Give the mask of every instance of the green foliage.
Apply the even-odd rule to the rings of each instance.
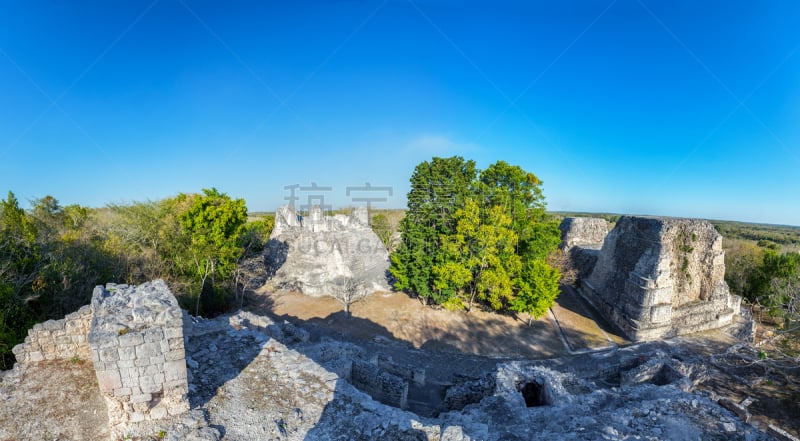
[[[22,341],[28,329],[37,322],[60,318],[88,303],[94,286],[110,282],[135,284],[158,278],[164,279],[185,307],[207,314],[227,310],[229,294],[234,291],[233,270],[246,251],[254,253],[260,251],[272,228],[272,217],[246,224],[247,215],[243,199],[234,200],[212,188],[201,195],[181,195],[155,202],[137,202],[93,209],[76,205],[61,206],[55,198],[48,196],[31,201],[31,210],[23,210],[12,192],[0,204],[0,369],[10,368],[13,361],[10,348]]]
[[[537,319],[546,313],[548,309],[552,306],[559,293],[559,283],[560,275],[558,271],[540,260],[534,260],[527,263],[524,268],[517,283],[520,287],[519,291],[511,302],[510,309],[514,311],[529,314],[530,317]],[[531,322],[529,319],[529,326]]]
[[[240,238],[241,246],[244,250],[245,255],[251,256],[262,251],[268,240],[274,226],[274,216],[270,215],[260,219],[248,222],[244,226]]]
[[[463,206],[466,199],[471,193],[476,176],[475,161],[466,161],[460,157],[436,158],[417,165],[411,177],[411,189],[408,195],[408,210],[400,225],[399,229],[402,234],[402,243],[392,256],[390,271],[395,280],[394,285],[396,289],[414,293],[425,301],[432,299],[438,303],[447,299],[447,294],[440,290],[434,291],[432,287],[434,278],[433,268],[436,263],[441,263],[440,240],[442,234],[446,237],[454,233],[455,223],[453,216],[456,209]]]
[[[224,303],[225,292],[217,283],[217,278],[227,278],[234,269],[237,260],[244,250],[241,245],[240,236],[244,230],[244,226],[247,221],[247,210],[243,199],[232,200],[229,196],[213,188],[203,190],[203,195],[193,198],[191,204],[187,210],[181,213],[180,218],[183,233],[189,238],[188,250],[190,265],[184,268],[200,285],[194,314],[200,314],[201,299],[205,299],[203,303],[206,312],[218,312]]]
[[[372,229],[387,249],[390,247],[391,229],[391,225],[388,217],[384,214],[379,214],[372,215],[371,224]]]
[[[30,212],[21,209],[13,193],[9,192],[5,200],[0,201],[0,367],[9,368],[13,359],[10,353],[11,348],[22,341],[28,328],[37,322],[52,318],[59,318],[88,302],[93,286],[106,281],[113,272],[115,256],[102,249],[102,237],[89,228],[84,227],[89,218],[89,209],[73,206],[62,208],[56,199],[49,196],[33,201]]]
[[[419,164],[412,175],[408,210],[400,225],[403,241],[399,248],[392,254],[390,271],[395,278],[394,286],[435,303],[458,309],[458,305],[466,305],[468,311],[476,300],[496,311],[508,310],[523,289],[528,296],[541,296],[542,304],[552,305],[554,299],[541,283],[532,283],[526,279],[532,274],[530,268],[548,268],[558,277],[560,273],[545,263],[545,258],[555,250],[561,239],[557,222],[547,219],[540,179],[518,167],[499,161],[478,174],[473,162],[459,157],[445,158],[437,158]]]

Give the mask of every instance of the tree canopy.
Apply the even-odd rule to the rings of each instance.
[[[427,301],[453,308],[471,308],[476,300],[494,310],[510,310],[540,316],[551,306],[558,292],[559,271],[545,263],[546,257],[557,248],[560,236],[557,224],[547,219],[541,179],[517,166],[499,160],[481,172],[477,170],[474,162],[456,156],[449,158],[435,158],[417,165],[411,177],[411,189],[408,195],[408,211],[400,226],[403,241],[391,257],[390,273],[394,276],[394,286]]]

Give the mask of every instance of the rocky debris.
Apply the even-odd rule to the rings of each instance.
[[[722,327],[730,324],[739,311],[741,298],[730,293],[724,279],[724,254],[721,236],[708,221],[691,219],[623,216],[605,239],[591,271],[583,270],[584,277],[580,279],[580,292],[633,340],[650,340]]]
[[[266,258],[268,273],[273,276],[268,283],[275,288],[295,290],[314,297],[334,294],[334,285],[342,280],[352,280],[362,294],[389,290],[386,280],[386,272],[389,266],[388,253],[384,245],[368,225],[366,208],[358,208],[349,216],[324,216],[320,206],[312,206],[308,216],[299,216],[292,206],[283,206],[276,212],[274,228],[267,245]]]
[[[489,374],[477,379],[463,378],[456,378],[456,383],[446,389],[443,405],[444,411],[449,411],[460,410],[468,405],[478,403],[485,398],[492,395],[495,391],[496,383],[494,375]]]
[[[426,417],[377,401],[351,383],[353,362],[394,370],[399,379],[408,374],[412,383],[415,368],[382,356],[373,356],[360,345],[323,338],[295,338],[303,327],[246,312],[209,319],[188,317],[183,321],[192,411],[163,419],[132,423],[125,435],[136,440],[241,440],[264,439],[307,440],[475,440],[584,439],[625,440],[630,439],[767,440],[772,438],[746,423],[705,394],[685,385],[703,380],[702,360],[675,351],[666,343],[648,343],[605,352],[577,355],[562,359],[500,362],[495,369],[479,377],[457,377],[444,394],[451,407],[436,417]],[[0,427],[0,439],[104,439],[98,435],[84,437],[65,435],[89,429],[78,427],[59,436],[56,421],[26,426],[28,432],[21,433],[4,424]],[[0,416],[24,407],[26,397],[20,394],[25,375],[13,372],[4,376],[0,397]],[[49,409],[63,401],[51,400],[39,405]],[[103,433],[92,419],[92,433]],[[39,363],[14,369],[38,369]],[[103,406],[97,392],[94,401]]]
[[[24,343],[15,346],[12,350],[18,363],[34,363],[46,360],[52,360],[89,359],[91,352],[87,339],[92,316],[92,308],[87,305],[59,320],[50,320],[35,325],[29,331]]]
[[[88,339],[100,391],[107,403],[109,423],[117,433],[124,434],[128,431],[127,424],[179,415],[190,409],[186,396],[188,390],[183,331],[183,314],[174,296],[162,279],[136,286],[111,284],[96,287],[93,293],[91,305],[93,313]]]

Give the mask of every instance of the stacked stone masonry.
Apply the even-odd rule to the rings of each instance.
[[[88,360],[91,353],[87,340],[87,336],[92,318],[92,310],[90,306],[86,306],[60,320],[51,320],[37,324],[28,331],[28,335],[23,343],[14,347],[13,352],[16,358],[17,362],[25,364],[38,362],[46,360]]]
[[[105,288],[101,286],[95,288],[92,299],[94,314],[88,338],[100,390],[106,401],[110,425],[117,426],[148,420],[155,420],[183,413],[189,408],[186,396],[188,389],[183,330],[183,315],[176,300],[163,281],[159,280],[136,286],[108,284]]]
[[[359,360],[353,360],[350,372],[350,382],[357,388],[367,393],[374,399],[385,404],[402,409],[407,408],[407,401],[409,382],[380,368],[375,364]]]
[[[731,295],[724,280],[724,254],[721,236],[708,221],[676,218],[623,216],[612,231],[599,243],[589,243],[593,240],[577,240],[570,252],[574,264],[579,267],[581,293],[616,324],[633,340],[649,340],[723,327],[730,324],[740,308],[740,297]],[[565,242],[576,230],[573,226],[591,223],[565,220],[562,230]],[[575,258],[588,253],[596,253],[596,260]],[[601,234],[590,234],[588,239],[600,240]]]

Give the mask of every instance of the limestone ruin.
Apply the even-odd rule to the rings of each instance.
[[[273,276],[269,282],[273,287],[300,291],[307,295],[317,297],[331,294],[332,287],[344,279],[351,280],[362,293],[390,290],[386,281],[386,272],[389,266],[388,253],[385,246],[369,226],[366,207],[356,208],[351,215],[325,216],[319,205],[313,205],[307,216],[302,216],[291,206],[283,206],[276,211],[274,228],[267,246],[267,265]]]
[[[175,298],[162,279],[137,286],[109,284],[105,287],[97,286],[93,292],[92,301],[93,318],[88,338],[99,386],[108,407],[109,421],[112,426],[147,420],[155,420],[181,414],[189,409],[186,397],[188,390],[184,348],[182,312]]]
[[[567,218],[562,225],[563,241],[572,247],[569,252],[580,275],[580,292],[633,340],[650,340],[723,327],[730,324],[739,311],[741,298],[730,293],[724,279],[724,252],[722,248],[722,237],[708,221],[676,218],[623,216],[600,244],[599,228],[583,228],[588,225],[600,225],[601,220],[590,221]]]

